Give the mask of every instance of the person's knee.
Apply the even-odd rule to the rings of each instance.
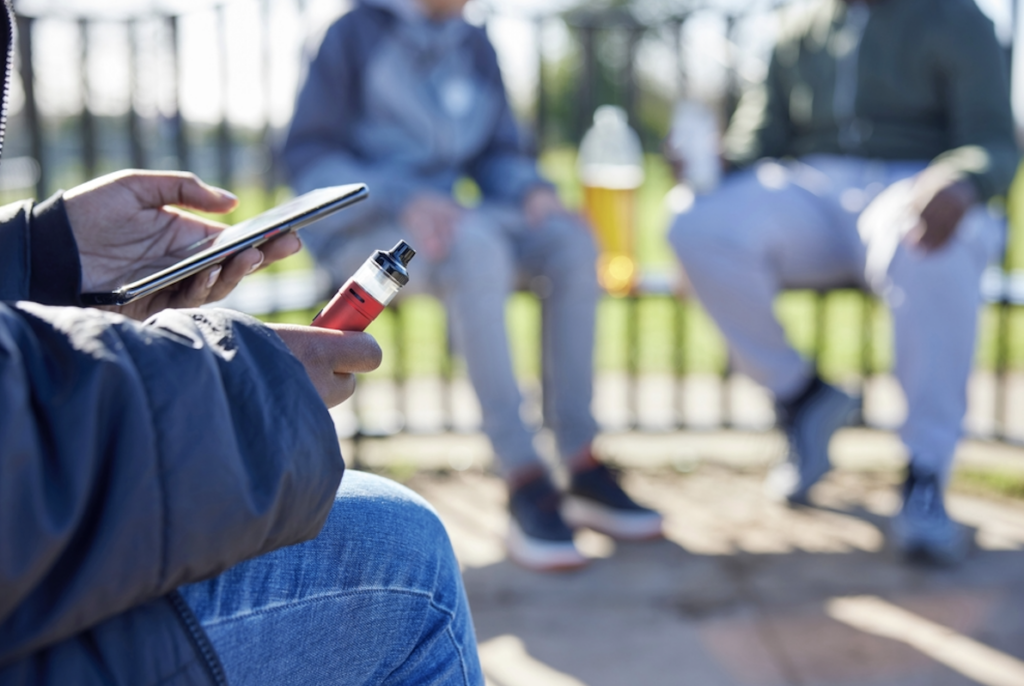
[[[498,227],[482,218],[468,218],[459,225],[454,237],[448,257],[442,270],[442,279],[447,286],[476,291],[498,291],[505,293],[511,289],[514,278],[514,259],[509,244]]]
[[[668,234],[669,240],[681,260],[711,249],[718,249],[724,238],[730,222],[717,207],[704,208],[697,206],[674,217]]]
[[[451,545],[444,526],[434,509],[420,496],[406,487],[385,478],[367,473],[349,470],[345,474],[328,521],[328,528],[335,525],[345,528],[347,536],[355,536],[372,546],[374,558],[386,568],[435,566],[452,563]]]
[[[597,249],[590,229],[582,219],[574,215],[555,217],[538,228],[546,234],[542,251],[548,262],[548,270],[558,274],[571,275],[578,278],[588,278],[596,284],[595,265],[597,258]]]

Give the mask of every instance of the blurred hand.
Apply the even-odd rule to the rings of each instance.
[[[674,180],[678,183],[683,182],[686,178],[686,172],[687,172],[685,159],[680,154],[676,147],[671,144],[672,136],[671,132],[665,139],[662,144],[662,156],[669,165],[672,171]]]
[[[554,189],[546,186],[537,186],[529,191],[526,195],[523,202],[523,210],[528,224],[532,227],[537,227],[549,218],[555,215],[568,213]]]
[[[914,207],[919,212],[920,220],[917,225],[907,236],[909,243],[930,252],[939,249],[951,239],[964,215],[978,200],[976,191],[969,181],[958,178],[948,171],[942,169],[928,168],[914,179]]]
[[[83,292],[110,291],[125,283],[175,263],[184,256],[184,250],[198,241],[223,230],[225,225],[179,210],[177,206],[215,213],[228,212],[237,205],[237,199],[229,192],[206,185],[191,173],[127,170],[101,177],[64,193],[65,206],[79,251]],[[227,262],[209,268],[179,283],[122,307],[106,308],[137,319],[143,319],[165,308],[193,307],[224,298],[248,273],[297,252],[301,247],[299,236],[288,234],[260,246],[243,251]]]
[[[450,249],[457,224],[464,210],[448,197],[432,193],[424,193],[415,196],[406,206],[399,217],[400,222],[414,240],[417,249],[430,259],[436,261],[446,257]]]
[[[344,332],[314,327],[280,324],[271,324],[270,326],[305,367],[314,386],[327,407],[336,406],[351,396],[355,388],[355,373],[368,372],[377,368],[381,361],[382,353],[375,339],[366,333],[356,332]]]

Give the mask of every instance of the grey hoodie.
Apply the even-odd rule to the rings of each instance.
[[[522,152],[516,123],[509,106],[494,51],[483,29],[470,25],[460,18],[431,22],[413,0],[361,0],[355,8],[330,27],[309,67],[282,154],[288,177],[296,193],[338,183],[365,182],[370,186],[370,200],[340,215],[336,222],[323,221],[303,233],[314,254],[328,251],[350,231],[368,230],[382,222],[393,221],[413,195],[423,190],[449,194],[459,176],[471,176],[479,185],[486,201],[518,204],[530,188],[544,183],[533,160]]]

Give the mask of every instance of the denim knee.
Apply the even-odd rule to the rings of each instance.
[[[450,595],[452,589],[433,587],[444,577],[459,573],[447,533],[435,510],[420,496],[404,486],[379,476],[351,470],[346,472],[336,497],[335,503],[321,536],[345,538],[347,553],[359,556],[362,569],[362,583],[435,592],[438,600],[453,610],[459,599]]]

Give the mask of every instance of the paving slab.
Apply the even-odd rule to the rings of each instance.
[[[490,686],[589,686],[684,684],[699,686],[1024,686],[1024,502],[958,493],[950,495],[950,512],[975,530],[976,548],[964,564],[952,570],[909,566],[885,547],[885,526],[898,504],[894,491],[899,475],[893,468],[852,458],[814,490],[815,508],[791,508],[769,500],[762,492],[765,447],[752,447],[757,459],[709,459],[697,438],[694,463],[683,466],[620,448],[619,461],[631,465],[623,475],[630,492],[666,514],[666,539],[654,542],[622,544],[592,532],[578,534],[579,546],[594,560],[577,573],[539,574],[519,568],[506,558],[502,541],[507,521],[502,482],[480,467],[415,472],[407,483],[433,503],[447,526],[461,564],[481,646],[482,661]],[[994,461],[1021,457],[1012,453],[985,457]],[[746,437],[722,437],[742,447]],[[768,434],[752,443],[775,440]],[[479,455],[470,465],[487,463]]]

